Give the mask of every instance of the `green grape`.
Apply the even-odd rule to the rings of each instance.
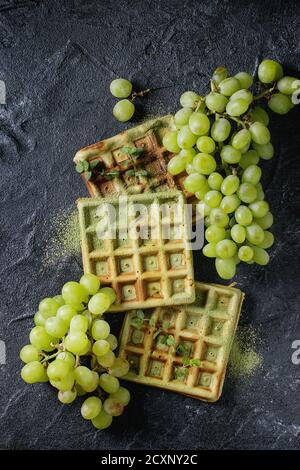
[[[231,96],[242,87],[238,79],[234,77],[230,77],[228,78],[227,78],[220,83],[218,87],[221,94],[227,96]]]
[[[287,76],[285,76],[279,80],[277,84],[278,91],[286,95],[291,95],[295,92],[298,87],[297,85],[298,81],[295,77]]]
[[[77,384],[78,384],[85,389],[86,386],[90,384],[93,380],[93,374],[91,370],[88,367],[84,366],[78,366],[75,370],[75,379]]]
[[[202,251],[204,256],[211,258],[215,258],[216,256],[216,245],[212,243],[209,243],[204,246]]]
[[[26,345],[20,350],[20,359],[25,363],[29,363],[35,361],[39,361],[40,357],[39,351],[36,348],[36,347],[30,344]]]
[[[75,385],[75,389],[76,391],[78,396],[80,397],[85,395],[88,393],[78,384]]]
[[[224,239],[226,234],[225,231],[224,227],[219,227],[215,225],[211,225],[206,229],[205,233],[205,237],[208,242],[212,244],[215,244]]]
[[[259,122],[254,122],[250,127],[249,129],[251,134],[252,139],[255,143],[263,145],[268,143],[270,140],[270,133],[267,127],[263,124]]]
[[[264,231],[264,238],[263,242],[257,245],[259,247],[264,249],[268,249],[269,248],[273,245],[274,241],[274,236],[271,232],[267,231]]]
[[[223,160],[227,163],[232,164],[238,163],[240,160],[242,156],[240,151],[234,148],[230,145],[226,145],[222,148],[221,152],[221,156]]]
[[[113,109],[113,115],[118,121],[122,122],[126,122],[131,119],[135,111],[135,107],[133,103],[127,99],[123,99],[123,100],[118,101],[115,105]]]
[[[88,320],[85,316],[81,315],[76,315],[71,319],[70,326],[70,332],[81,332],[85,333],[87,331],[89,324]]]
[[[264,241],[264,232],[262,228],[257,224],[255,223],[249,224],[251,225],[246,226],[246,237],[249,242],[254,245],[258,245]]]
[[[68,330],[68,326],[64,321],[59,318],[55,317],[50,317],[46,320],[45,325],[45,329],[48,334],[53,337],[57,338],[61,338],[66,334]]]
[[[234,259],[232,258],[223,259],[221,258],[216,258],[215,263],[216,269],[219,276],[223,279],[228,280],[235,276],[236,270],[236,264]]]
[[[293,104],[289,96],[287,96],[281,93],[277,93],[272,96],[268,102],[268,106],[271,110],[277,114],[283,115],[288,113],[292,108]]]
[[[97,372],[93,371],[92,372],[91,381],[84,386],[83,387],[88,393],[92,393],[93,392],[98,388],[99,382],[99,376]]]
[[[124,405],[120,400],[113,398],[108,398],[104,401],[103,406],[103,408],[106,413],[112,416],[119,416],[123,413],[124,409]]]
[[[102,315],[110,306],[110,299],[106,294],[102,293],[98,293],[93,296],[90,299],[88,304],[88,308],[91,313],[95,315]]]
[[[64,378],[60,380],[54,381],[56,380],[50,380],[51,385],[61,391],[69,391],[73,389],[74,387],[75,377],[74,372],[72,369],[68,375]]]
[[[246,238],[246,231],[243,225],[235,224],[231,229],[230,233],[232,238],[236,243],[240,244],[244,242]]]
[[[261,183],[259,183],[255,186],[257,191],[257,196],[256,201],[263,201],[265,196]]]
[[[256,246],[254,246],[253,249],[254,254],[253,257],[254,262],[260,265],[264,266],[268,264],[269,262],[269,256],[266,250],[263,249]]]
[[[93,295],[97,293],[100,287],[100,281],[96,275],[87,273],[89,274],[84,274],[80,279],[80,284],[84,286],[88,293],[88,294]]]
[[[256,219],[253,221],[261,227],[261,228],[265,230],[269,228],[273,225],[273,216],[271,212],[268,212],[264,217],[257,219]]]
[[[195,171],[193,164],[191,163],[189,163],[187,164],[185,169],[187,174],[189,175],[195,173],[196,173],[196,169]]]
[[[31,384],[38,382],[47,382],[48,380],[47,373],[46,375],[46,370],[43,366],[39,361],[33,361],[26,364],[24,365],[21,371],[21,376],[24,382]]]
[[[215,150],[215,143],[213,139],[211,137],[207,136],[200,136],[197,140],[196,144],[198,149],[202,153],[210,154],[214,152]]]
[[[196,143],[198,137],[190,130],[189,126],[183,126],[179,131],[178,133],[177,142],[180,148],[183,149],[188,149],[194,146]]]
[[[254,185],[250,183],[246,182],[243,182],[239,187],[237,191],[237,194],[241,201],[246,203],[250,203],[254,201],[257,197],[257,191]]]
[[[202,218],[210,214],[212,208],[207,204],[202,201],[197,204],[197,210],[201,216]]]
[[[278,81],[283,75],[283,71],[282,67],[277,61],[268,59],[264,59],[260,64],[258,68],[258,74],[259,80],[263,83],[270,83],[274,81]]]
[[[89,341],[87,335],[83,332],[82,332],[77,331],[69,333],[66,337],[65,342],[66,349],[72,353],[76,355],[83,355],[87,353],[89,349]]]
[[[130,393],[127,389],[123,387],[119,387],[119,389],[115,392],[110,394],[109,398],[111,398],[116,399],[122,402],[124,406],[127,406],[130,401]]]
[[[211,137],[217,142],[222,142],[226,140],[228,138],[231,131],[231,126],[230,122],[226,119],[225,118],[221,118],[217,120],[216,120],[212,126],[211,129]]]
[[[94,344],[92,350],[95,355],[100,357],[108,353],[110,349],[110,347],[109,343],[105,340],[97,340]]]
[[[58,395],[58,399],[61,403],[66,404],[70,404],[75,401],[76,397],[77,397],[77,393],[76,388],[75,390],[63,391],[59,390]]]
[[[241,261],[238,256],[238,253],[236,253],[233,258],[236,265],[240,264]]]
[[[40,351],[44,350],[45,351],[50,351],[54,349],[51,345],[52,341],[54,343],[58,342],[56,341],[58,340],[49,335],[43,326],[36,326],[31,330],[29,338],[30,338],[30,343],[34,346]]]
[[[167,166],[168,172],[172,175],[176,175],[181,173],[185,170],[186,162],[179,154],[171,158],[171,159],[168,164],[168,168]]]
[[[205,176],[197,173],[192,173],[186,177],[184,181],[184,185],[185,189],[191,193],[195,193],[201,189],[205,188],[207,183]]]
[[[50,317],[55,316],[58,309],[60,305],[59,304],[55,299],[51,298],[45,298],[40,302],[39,307],[39,313],[40,311],[45,320],[46,319]]]
[[[261,168],[256,165],[249,165],[244,171],[242,177],[242,182],[245,183],[250,183],[255,186],[256,185],[259,183],[262,173]]]
[[[129,371],[130,366],[128,361],[119,357],[117,358],[116,358],[112,366],[110,366],[109,370],[109,374],[115,377],[121,377],[126,375]]]
[[[198,153],[194,158],[193,161],[193,165],[196,171],[201,174],[208,175],[215,171],[216,167],[216,162],[213,156],[209,154],[202,153]]]
[[[210,220],[212,225],[216,225],[218,227],[225,227],[227,226],[229,222],[229,218],[227,214],[226,214],[219,208],[213,208],[210,214]]]
[[[204,199],[205,203],[212,208],[218,207],[220,204],[222,200],[222,194],[218,191],[214,190],[210,190],[212,191],[209,191],[205,194]]]
[[[249,102],[241,98],[237,99],[230,99],[226,107],[226,111],[228,115],[235,117],[240,116],[246,112],[248,110],[249,106]]]
[[[57,318],[61,320],[67,325],[69,325],[71,321],[71,320],[77,313],[77,312],[72,306],[68,305],[64,305],[60,307],[57,312]]]
[[[192,109],[188,108],[183,108],[176,112],[176,113],[174,116],[174,121],[176,125],[177,128],[179,128],[183,126],[188,125],[190,116],[193,112]]]
[[[64,361],[68,363],[68,364],[72,369],[75,365],[75,358],[73,354],[67,351],[61,351],[56,357],[56,358]]]
[[[193,158],[196,154],[196,150],[193,148],[189,148],[191,149],[183,149],[179,152],[178,156],[180,156],[182,160],[186,161],[185,162],[185,164],[191,163],[193,159]]]
[[[65,303],[64,299],[63,299],[62,295],[59,294],[59,295],[54,296],[53,298],[59,305],[60,306],[64,305]]]
[[[249,73],[245,72],[240,72],[235,75],[235,79],[236,77],[240,83],[241,87],[244,89],[250,88],[253,83],[253,78]]]
[[[92,330],[92,336],[95,340],[99,340],[106,339],[110,333],[110,327],[109,323],[104,320],[97,320],[93,323]]]
[[[39,311],[35,313],[34,318],[34,324],[37,326],[43,326],[45,325],[45,321],[46,321],[42,314]]]
[[[230,175],[226,177],[222,183],[221,187],[221,191],[225,196],[229,196],[235,193],[239,187],[240,181],[238,177],[234,175]]]
[[[103,430],[107,428],[111,425],[112,421],[113,418],[102,409],[100,413],[93,419],[92,418],[92,423],[95,428],[99,430]]]
[[[234,195],[225,196],[222,200],[220,205],[220,209],[222,209],[224,213],[228,214],[233,212],[237,209],[240,204],[240,200],[235,193]]]
[[[209,187],[207,181],[206,181],[204,185],[195,193],[195,197],[196,195],[197,199],[202,200],[204,199],[205,195],[209,190]]]
[[[110,345],[110,349],[113,351],[117,348],[118,344],[118,341],[115,335],[111,334],[109,334],[107,338],[106,339],[106,340],[109,344]]]
[[[208,216],[207,215],[204,219],[204,223],[205,227],[209,227],[211,225],[210,221],[210,217]]]
[[[220,190],[222,185],[223,179],[222,175],[216,172],[212,172],[208,177],[208,183],[211,189],[218,190]]]
[[[256,122],[256,121],[260,122],[266,126],[268,126],[269,122],[269,117],[267,113],[264,109],[259,106],[257,106],[253,108],[249,114],[249,116],[252,122]]]
[[[240,149],[240,151],[242,155],[246,153],[246,151],[247,153],[250,147],[251,143],[250,141],[250,143],[244,146]]]
[[[246,129],[243,129],[236,133],[231,142],[232,147],[233,147],[238,150],[242,150],[242,149],[250,144],[251,140],[251,136],[250,132]]]
[[[116,79],[114,79],[110,84],[110,91],[113,96],[117,98],[126,98],[131,94],[132,90],[132,86],[131,82],[126,79],[120,78]]]
[[[216,254],[218,258],[227,259],[227,258],[231,258],[235,255],[237,251],[237,247],[236,242],[235,244],[233,240],[225,239],[220,241],[216,244]]]
[[[230,101],[233,101],[237,99],[242,99],[248,102],[249,106],[252,103],[253,99],[253,95],[249,90],[245,89],[241,89],[233,94],[230,98]]]
[[[243,154],[240,161],[239,162],[239,166],[244,170],[251,165],[255,165],[259,162],[259,158],[258,154],[256,150],[248,150],[247,152]]]
[[[253,216],[251,210],[246,206],[242,205],[238,207],[235,212],[235,218],[237,223],[241,225],[246,226],[251,224],[253,220]]]
[[[180,148],[177,142],[178,132],[176,131],[169,131],[167,132],[166,132],[163,138],[163,144],[166,149],[170,152],[174,153],[178,153],[180,150]]]
[[[185,91],[180,97],[180,103],[183,108],[192,108],[196,107],[198,103],[201,98],[201,96],[196,93],[192,91]]]
[[[249,209],[250,209],[255,219],[256,218],[261,218],[265,216],[269,211],[269,204],[265,201],[255,201],[255,202],[249,205]]]
[[[210,123],[209,119],[206,115],[206,114],[195,112],[190,116],[189,121],[189,128],[192,132],[194,134],[198,136],[202,136],[208,133],[208,132],[210,128]]]
[[[91,396],[84,401],[81,407],[81,414],[83,418],[87,420],[91,420],[97,417],[99,414],[102,408],[102,402],[100,398],[93,396]]]
[[[226,67],[221,66],[223,67],[219,67],[216,69],[215,70],[212,77],[212,81],[216,83],[217,85],[222,81],[227,78],[228,74]]]
[[[104,287],[99,290],[99,294],[105,294],[108,298],[109,296],[110,304],[111,305],[115,302],[116,298],[117,298],[116,293],[113,288],[109,287]]]
[[[97,357],[97,361],[101,366],[106,368],[111,367],[112,367],[115,361],[116,360],[115,355],[112,351],[108,351],[107,353],[101,356]]]
[[[50,380],[56,381],[60,381],[65,379],[70,373],[71,372],[71,368],[67,361],[66,361],[59,359],[55,359],[55,360],[51,362],[48,366],[47,370],[47,374]]]
[[[69,282],[65,283],[62,289],[62,295],[66,303],[67,304],[72,306],[76,308],[82,304],[82,302],[87,302],[88,300],[88,291],[85,289],[86,288],[77,282],[71,281]]]
[[[254,253],[252,248],[246,245],[242,246],[241,246],[238,251],[238,256],[240,260],[244,262],[248,262],[252,260]]]
[[[222,113],[225,111],[228,100],[225,96],[219,93],[215,92],[211,92],[206,96],[205,103],[208,109],[213,112],[218,113]]]
[[[274,148],[271,142],[268,143],[263,145],[258,145],[260,144],[253,143],[253,147],[259,156],[260,157],[265,160],[270,160],[274,155]]]
[[[120,386],[119,380],[115,377],[106,373],[105,373],[100,376],[99,381],[100,387],[106,392],[110,394],[113,393],[117,392]]]

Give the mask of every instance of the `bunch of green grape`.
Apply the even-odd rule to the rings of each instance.
[[[185,171],[187,175],[184,182],[185,189],[199,199],[198,209],[204,220],[206,228],[205,233],[206,244],[203,249],[204,256],[215,258],[216,270],[222,279],[231,279],[235,274],[237,265],[240,261],[265,265],[269,262],[269,256],[266,250],[271,247],[274,241],[274,235],[268,230],[274,221],[260,181],[262,172],[258,162],[273,158],[274,151],[268,126],[269,122],[268,112],[256,102],[266,99],[269,108],[275,113],[285,114],[294,106],[291,95],[295,92],[297,81],[294,77],[283,76],[282,66],[274,60],[264,60],[258,67],[258,78],[265,88],[258,96],[254,96],[250,89],[253,83],[253,76],[243,71],[232,77],[228,77],[227,69],[223,67],[216,69],[211,80],[211,91],[205,98],[192,91],[187,91],[180,96],[181,109],[174,116],[175,129],[164,134],[163,145],[175,155],[168,164],[168,172],[175,176]]]
[[[131,95],[132,91],[132,83],[126,79],[119,78],[112,81],[110,85],[110,91],[113,96],[117,98],[123,98],[116,103],[113,109],[113,115],[117,120],[121,122],[125,122],[131,119],[135,111],[135,107],[133,102],[127,98]]]
[[[130,367],[126,360],[116,357],[114,351],[118,345],[117,339],[110,331],[109,323],[101,318],[103,314],[117,298],[113,289],[108,287],[100,288],[100,281],[95,275],[86,274],[81,277],[80,282],[68,282],[63,286],[61,294],[51,298],[45,298],[40,302],[38,311],[34,317],[35,326],[30,333],[30,343],[22,348],[20,352],[20,358],[26,364],[22,367],[21,375],[24,381],[30,384],[38,382],[49,382],[58,392],[58,400],[64,404],[70,404],[79,396],[89,394],[81,406],[81,413],[83,418],[91,421],[97,429],[105,429],[111,425],[113,417],[121,415],[130,399],[129,391],[120,385],[118,378],[126,375]],[[88,359],[90,367],[80,364]]]

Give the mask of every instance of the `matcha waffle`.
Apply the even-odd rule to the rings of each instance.
[[[151,120],[143,124],[125,131],[115,136],[86,147],[78,151],[73,159],[76,164],[86,162],[86,171],[80,172],[91,197],[109,197],[120,194],[135,194],[147,192],[154,192],[178,189],[184,192],[188,203],[192,204],[194,217],[196,213],[196,203],[199,202],[195,195],[187,192],[182,185],[187,174],[184,172],[174,177],[167,172],[167,163],[173,155],[162,146],[162,138],[166,130],[170,128],[172,121],[172,116],[166,116],[158,119]]]
[[[196,301],[190,305],[156,308],[145,311],[139,310],[128,312],[124,321],[120,337],[120,343],[119,356],[128,360],[130,364],[130,371],[123,379],[180,393],[212,403],[220,398],[230,351],[239,318],[244,295],[239,289],[218,285],[200,283],[196,282]]]
[[[107,199],[91,198],[80,199],[77,201],[81,234],[82,250],[84,272],[96,274],[99,278],[103,286],[112,286],[116,292],[118,298],[109,310],[113,311],[125,311],[129,309],[144,308],[171,305],[179,305],[193,302],[195,298],[194,278],[192,257],[184,195],[178,191],[169,192],[149,193]]]

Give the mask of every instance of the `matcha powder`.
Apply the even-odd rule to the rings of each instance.
[[[262,365],[262,357],[256,352],[256,348],[259,341],[255,329],[250,325],[246,326],[242,326],[238,328],[237,333],[232,348],[229,361],[229,373],[236,378],[237,376],[244,377],[253,375]]]
[[[76,206],[74,209],[67,211],[60,211],[52,223],[52,230],[50,239],[46,243],[42,264],[44,268],[50,267],[59,262],[62,258],[71,257],[80,257],[81,250],[80,249],[80,234],[78,214]]]

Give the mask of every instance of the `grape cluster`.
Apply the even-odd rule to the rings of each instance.
[[[256,102],[266,99],[269,107],[274,113],[285,114],[293,107],[291,96],[295,91],[296,77],[283,77],[282,65],[273,60],[264,60],[258,67],[258,78],[265,88],[258,96],[254,96],[250,89],[253,84],[253,77],[245,71],[229,78],[226,67],[216,68],[211,81],[211,91],[205,98],[192,91],[187,91],[180,96],[181,109],[174,116],[175,129],[167,132],[163,139],[163,145],[171,152],[175,154],[168,164],[168,170],[173,176],[186,171],[187,175],[184,181],[184,188],[199,199],[198,210],[204,218],[206,244],[203,249],[203,254],[208,257],[216,258],[215,263],[219,276],[224,279],[231,279],[235,274],[237,265],[240,261],[265,265],[269,262],[269,256],[266,250],[271,247],[274,241],[273,234],[268,230],[274,221],[260,181],[262,173],[259,163],[260,159],[268,160],[273,157],[274,151],[268,126],[269,122],[268,112]]]
[[[126,99],[131,95],[132,91],[132,83],[126,79],[119,78],[112,81],[110,85],[110,91],[113,96],[117,98],[123,98],[116,103],[113,109],[113,115],[117,120],[121,122],[125,122],[131,119],[135,111],[135,107],[132,100]]]
[[[20,352],[20,358],[25,364],[22,369],[21,375],[24,381],[30,384],[49,381],[52,386],[58,390],[58,400],[64,404],[70,404],[79,396],[91,394],[83,403],[81,407],[81,414],[84,419],[91,420],[96,429],[105,429],[111,425],[113,417],[121,415],[130,399],[129,391],[120,385],[118,378],[126,375],[130,367],[126,360],[116,357],[114,351],[118,345],[117,339],[110,331],[109,323],[100,318],[115,300],[116,294],[112,288],[105,287],[100,289],[100,281],[95,275],[86,274],[81,277],[80,282],[68,282],[63,286],[61,294],[51,298],[45,298],[40,302],[38,311],[34,317],[35,326],[30,333],[30,343],[22,348]]]

